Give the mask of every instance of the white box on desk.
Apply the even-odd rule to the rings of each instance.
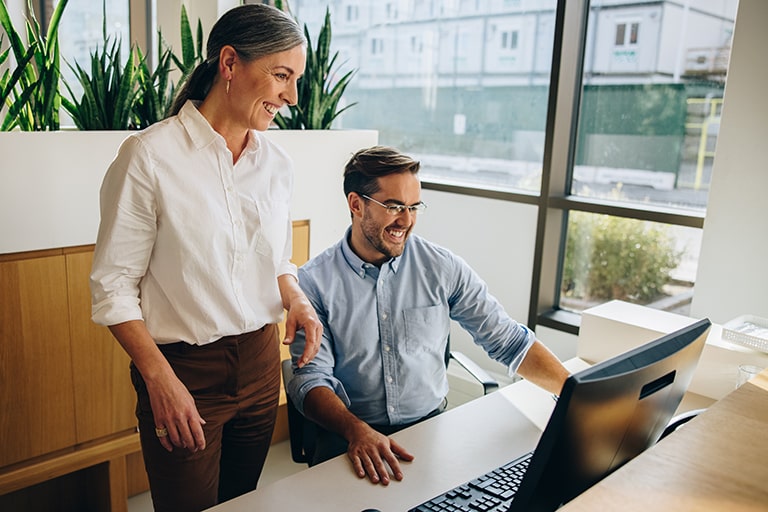
[[[614,300],[586,310],[582,314],[578,343],[577,356],[593,364],[622,353],[669,333],[682,328],[694,322],[691,318],[617,300]]]
[[[611,301],[583,311],[577,350],[578,357],[592,364],[599,362],[691,324],[698,319],[620,301]],[[696,371],[689,387],[689,391],[715,400],[719,400],[734,389],[738,365],[745,363],[754,364],[761,367],[768,367],[768,355],[721,339],[722,327],[713,324]]]

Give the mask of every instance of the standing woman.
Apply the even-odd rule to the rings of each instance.
[[[297,82],[305,67],[306,40],[295,21],[278,9],[257,4],[239,6],[225,13],[213,27],[207,41],[207,59],[197,67],[176,97],[170,117],[126,139],[108,170],[101,188],[101,219],[91,278],[93,321],[107,326],[131,358],[131,375],[138,399],[136,410],[145,464],[156,511],[198,511],[255,489],[263,467],[275,422],[279,391],[279,345],[277,323],[287,309],[285,343],[292,343],[296,329],[304,329],[309,341],[301,362],[308,363],[318,350],[322,326],[296,281],[296,268],[290,261],[292,243],[289,209],[293,187],[292,164],[286,153],[260,133],[268,128],[280,106],[297,102]]]

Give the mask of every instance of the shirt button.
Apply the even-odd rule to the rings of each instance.
[[[387,313],[383,313],[382,315],[382,319],[386,320],[388,318],[388,314]]]
[[[392,412],[394,412],[395,409],[394,406],[389,406],[389,410]]]
[[[387,377],[387,382],[392,383],[393,381],[392,377],[390,376]]]
[[[390,351],[390,347],[389,345],[385,345],[384,348],[385,352],[389,352]]]

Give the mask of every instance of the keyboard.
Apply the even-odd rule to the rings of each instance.
[[[517,491],[530,462],[533,452],[530,452],[518,458],[464,484],[458,486],[423,503],[407,512],[446,512],[450,511],[487,512],[507,512],[514,496]]]

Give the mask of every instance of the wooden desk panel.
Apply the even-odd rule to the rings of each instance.
[[[0,260],[0,467],[64,448],[75,444],[75,422],[72,414],[74,400],[64,255],[56,255],[49,257],[34,257],[28,260]]]
[[[764,512],[768,509],[768,409],[768,369],[757,377],[714,404],[704,413],[563,507],[562,512],[592,512],[598,510],[621,510],[625,512],[691,511]]]
[[[135,416],[135,392],[132,386],[129,373],[130,358],[113,337],[108,328],[91,322],[91,299],[89,278],[94,252],[89,251],[67,254],[67,268],[70,328],[75,396],[75,414],[78,443],[82,443],[118,432],[135,428],[137,423]]]

